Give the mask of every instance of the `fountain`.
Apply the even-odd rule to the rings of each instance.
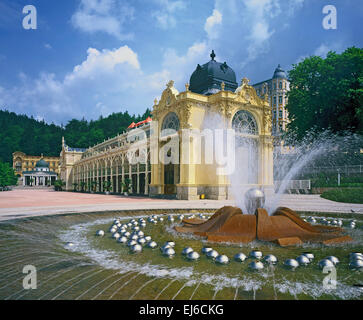
[[[342,234],[342,227],[331,226],[313,225],[301,219],[297,213],[288,208],[279,207],[270,217],[265,209],[261,207],[265,204],[265,196],[262,190],[251,188],[245,193],[245,202],[250,214],[243,214],[242,210],[238,207],[226,206],[218,210],[211,218],[206,221],[197,218],[189,219],[183,219],[183,226],[176,226],[175,230],[182,233],[192,233],[199,236],[206,237],[207,241],[222,242],[227,242],[248,243],[254,240],[270,241],[278,244],[282,246],[299,245],[305,242],[314,242],[326,244],[351,242],[353,240],[350,236]]]

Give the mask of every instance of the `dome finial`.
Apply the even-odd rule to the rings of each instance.
[[[213,49],[210,55],[212,61],[213,60],[214,62],[214,59],[216,56],[214,52],[214,51]]]

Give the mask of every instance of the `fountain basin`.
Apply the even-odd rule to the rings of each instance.
[[[228,242],[247,243],[258,240],[275,242],[281,246],[299,245],[305,242],[314,242],[326,244],[350,242],[354,240],[348,235],[344,235],[340,227],[313,225],[301,219],[297,213],[288,208],[279,207],[270,217],[265,209],[258,208],[255,215],[244,215],[239,207],[226,206],[216,211],[216,212],[211,218],[206,221],[202,221],[199,219],[183,219],[183,226],[176,226],[175,230],[182,233],[192,233],[199,236],[206,237],[208,241],[221,242]]]

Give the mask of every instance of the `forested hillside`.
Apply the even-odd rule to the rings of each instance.
[[[42,153],[48,156],[59,156],[61,149],[61,144],[62,136],[64,136],[67,144],[72,147],[86,148],[124,131],[133,122],[137,122],[146,118],[151,114],[148,108],[143,115],[131,115],[127,112],[114,113],[105,118],[101,117],[97,120],[90,121],[73,119],[64,126],[60,126],[53,124],[48,124],[43,121],[38,121],[31,117],[24,115],[18,115],[15,113],[4,110],[0,110],[0,161],[12,163],[12,153],[16,151],[21,151],[30,155],[39,155]]]

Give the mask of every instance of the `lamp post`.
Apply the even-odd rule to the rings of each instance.
[[[337,174],[338,182],[338,186],[340,186],[340,182],[341,178],[340,173],[340,169],[339,168],[337,169],[338,175]]]

